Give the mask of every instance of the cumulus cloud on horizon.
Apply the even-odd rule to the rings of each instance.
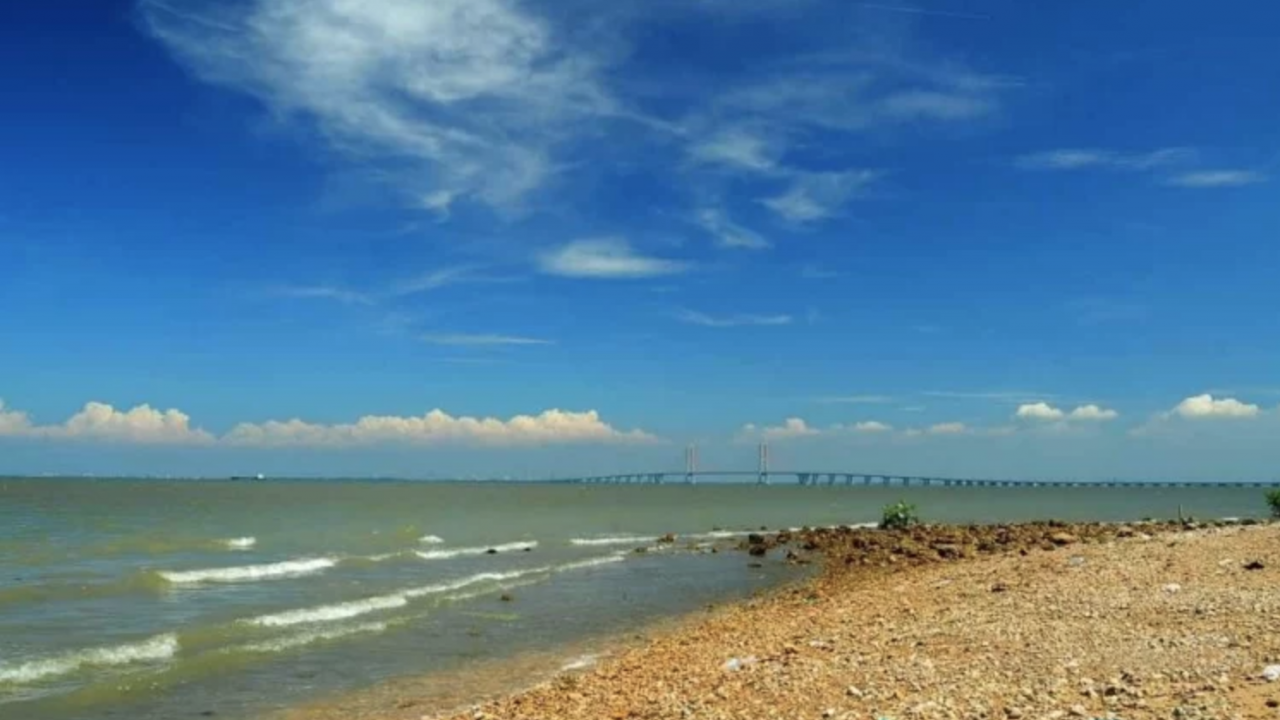
[[[447,444],[505,447],[565,444],[642,444],[658,442],[658,438],[641,430],[622,431],[603,421],[596,411],[576,412],[551,409],[536,415],[518,415],[508,419],[454,416],[437,409],[418,417],[365,416],[353,423],[329,425],[310,423],[297,419],[238,424],[222,437],[192,426],[189,416],[176,409],[160,411],[144,403],[124,412],[101,402],[90,402],[62,424],[36,426],[25,413],[8,409],[0,400],[0,436],[52,440],[90,440],[147,445],[227,445],[245,447],[341,447],[398,443],[426,445]]]
[[[1120,416],[1117,411],[1101,407],[1095,404],[1079,406],[1068,412],[1042,401],[1033,403],[1026,403],[1019,406],[1015,413],[1016,419],[1038,421],[1092,421],[1101,422],[1115,419]]]
[[[1166,416],[1175,416],[1187,419],[1228,419],[1232,418],[1243,419],[1257,417],[1261,412],[1261,408],[1257,405],[1242,402],[1234,398],[1215,398],[1209,393],[1186,398],[1170,411]]]

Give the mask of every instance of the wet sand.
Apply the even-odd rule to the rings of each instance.
[[[1280,718],[1280,683],[1261,678],[1265,665],[1280,664],[1280,525],[1191,527],[1169,523],[1127,526],[1044,524],[973,527],[928,527],[893,533],[870,530],[823,530],[756,537],[743,545],[743,562],[787,558],[792,562],[826,562],[818,577],[758,599],[734,604],[646,634],[652,639],[619,646],[606,658],[585,670],[554,672],[563,658],[532,658],[525,677],[517,677],[519,663],[472,669],[442,681],[459,694],[448,698],[399,687],[383,698],[380,712],[357,716],[401,720],[444,717],[461,719],[692,718],[986,718]],[[491,694],[476,683],[485,678],[525,684],[525,691],[459,710],[456,703]]]

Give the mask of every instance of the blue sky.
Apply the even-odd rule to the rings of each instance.
[[[684,444],[698,442],[704,465],[752,467],[756,440],[769,438],[777,466],[994,475],[1274,477],[1280,418],[1277,174],[1280,170],[1279,7],[1250,6],[1247,13],[1187,1],[1037,7],[1009,0],[862,3],[830,1],[236,0],[49,1],[8,7],[0,31],[0,160],[0,472],[384,474],[568,473],[679,467]]]

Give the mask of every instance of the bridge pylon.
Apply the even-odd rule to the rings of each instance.
[[[769,485],[769,450],[767,442],[760,442],[758,449],[758,470],[757,485]]]
[[[697,460],[698,451],[696,445],[691,444],[687,446],[685,455],[686,473],[686,484],[696,484]]]

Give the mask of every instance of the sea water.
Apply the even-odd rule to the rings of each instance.
[[[915,488],[716,485],[592,486],[510,483],[311,481],[0,479],[0,717],[21,720],[162,719],[213,714],[221,718],[254,718],[328,694],[357,690],[394,678],[438,672],[614,633],[773,586],[798,575],[782,562],[752,563],[736,552],[709,553],[754,529],[875,522],[884,504],[904,497],[929,521],[984,522],[1055,518],[1070,520],[1131,520],[1184,513],[1201,517],[1256,516],[1265,508],[1258,490],[1231,488]],[[674,545],[657,542],[667,532],[680,536]]]

